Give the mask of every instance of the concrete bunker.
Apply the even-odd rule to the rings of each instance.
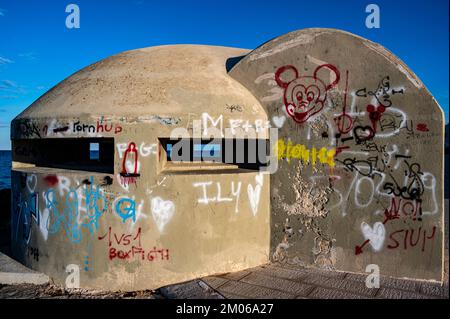
[[[328,29],[308,29],[290,33],[272,40],[252,51],[231,48],[187,45],[165,46],[129,51],[107,58],[76,73],[54,87],[13,120],[11,130],[13,153],[12,243],[15,257],[26,265],[50,275],[58,283],[65,284],[68,266],[79,271],[80,287],[129,290],[149,289],[208,275],[240,270],[272,261],[363,273],[368,264],[378,264],[382,274],[401,277],[441,280],[443,268],[443,113],[431,95],[413,73],[387,50],[369,41],[344,32]],[[271,174],[262,172],[263,163],[245,160],[267,147],[269,139],[278,160],[278,170]],[[174,155],[179,155],[176,142],[182,137],[188,142],[188,157],[183,163],[171,161]],[[239,142],[244,145],[244,161],[226,160],[229,142],[235,150]],[[277,128],[279,137],[270,141],[269,128]],[[248,130],[254,129],[259,135],[249,137]],[[251,153],[248,146],[254,142],[257,147]],[[179,137],[173,138],[173,131],[179,130]]]

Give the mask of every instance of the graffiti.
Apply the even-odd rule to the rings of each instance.
[[[104,133],[112,132],[115,134],[122,132],[122,128],[119,124],[115,124],[115,125],[111,123],[109,125],[106,123],[101,122],[103,121],[97,121],[96,124],[91,124],[81,123],[81,121],[77,121],[72,124],[72,133],[101,133],[106,132]]]
[[[380,120],[383,113],[385,112],[386,108],[385,106],[381,105],[375,106],[371,104],[370,103],[367,107],[367,111],[369,114],[369,118],[372,124],[372,128],[375,133],[377,124]]]
[[[324,147],[317,149],[314,146],[310,151],[305,145],[299,144],[294,145],[290,139],[286,145],[284,139],[279,139],[276,148],[276,152],[278,155],[278,159],[286,159],[289,163],[291,159],[296,159],[301,160],[305,164],[311,164],[314,168],[317,162],[331,166],[329,167],[334,167],[335,165],[334,159],[336,151],[335,149],[330,149],[328,150]]]
[[[75,133],[96,133],[96,126],[91,124],[80,124],[80,121],[78,121],[74,123],[73,124],[72,132]]]
[[[114,245],[122,245],[127,246],[131,244],[132,243],[139,247],[142,246],[141,243],[141,237],[142,231],[140,226],[136,232],[136,235],[130,234],[122,234],[119,236],[115,233],[112,232],[111,227],[108,227],[108,231],[105,235],[101,236],[98,236],[98,240],[102,240],[106,238],[108,241],[108,247],[110,247]]]
[[[133,222],[136,222],[136,214],[135,201],[129,198],[121,198],[116,202],[115,209],[116,213],[121,217],[123,222],[126,222],[127,219],[131,218]]]
[[[44,241],[47,241],[48,240],[48,236],[47,223],[49,216],[49,212],[48,208],[44,207],[42,211],[40,209],[39,212],[39,231]]]
[[[361,226],[365,241],[362,245],[355,247],[355,255],[361,254],[365,245],[370,242],[374,250],[378,251],[382,248],[382,244],[384,241],[386,231],[384,225],[391,221],[399,219],[408,220],[412,221],[413,223],[422,221],[422,200],[418,199],[412,200],[406,200],[402,198],[392,198],[390,208],[385,210],[384,215],[384,222],[376,222],[372,230],[364,221]],[[420,239],[422,229],[422,225],[418,228],[414,229],[414,228],[395,230],[390,233],[389,238],[391,242],[387,247],[390,249],[394,249],[400,246],[399,242],[394,238],[401,238],[395,235],[401,234],[399,236],[404,234],[403,241],[403,246],[405,250],[409,247],[413,247],[416,246]],[[431,237],[426,237],[426,230],[423,230],[422,253],[425,249],[426,240],[434,237],[436,228],[434,225]],[[414,231],[417,231],[417,240],[413,244],[413,239]]]
[[[89,234],[93,234],[97,231],[100,217],[106,212],[108,205],[107,199],[99,186],[94,185],[92,176],[90,179],[90,185],[84,185],[83,188],[70,188],[70,180],[64,187],[66,191],[60,191],[59,196],[54,188],[50,188],[44,193],[46,206],[49,212],[49,216],[47,220],[47,229],[50,234],[54,234],[63,229],[68,239],[74,243],[80,243],[83,238],[83,230],[87,229]]]
[[[136,256],[142,260],[154,261],[158,260],[169,260],[169,249],[158,249],[155,247],[149,251],[139,247],[132,246],[131,250],[122,250],[114,248],[110,248],[109,255],[109,260],[120,259],[134,259]]]
[[[382,247],[385,239],[385,235],[386,231],[383,223],[377,221],[372,228],[367,223],[363,222],[361,225],[361,230],[365,239],[364,243],[360,246],[355,246],[355,256],[363,252],[363,248],[367,243],[371,243],[370,244],[375,251],[379,251]]]
[[[123,160],[122,163],[122,168],[121,175],[124,176],[129,176],[133,177],[135,176],[139,176],[138,171],[138,156],[135,143],[131,142],[128,147],[124,154]],[[131,156],[132,158],[131,162],[133,163],[131,172],[128,171],[127,162],[128,156]]]
[[[69,130],[69,126],[65,126],[61,127],[55,128],[53,130],[53,133],[60,133],[65,132]]]
[[[256,84],[261,84],[263,81],[267,83],[265,84],[271,88],[267,91],[272,94],[270,95],[269,95],[261,97],[261,101],[266,102],[270,102],[277,101],[281,99],[282,99],[284,91],[283,89],[279,87],[274,79],[276,74],[272,73],[265,73],[257,78],[254,82]]]
[[[382,263],[389,263],[387,245],[397,246],[390,235],[402,246],[405,236],[410,242],[411,229],[415,229],[412,243],[416,243],[420,225],[422,239],[425,227],[428,237],[432,237],[433,225],[437,228],[435,237],[440,237],[439,224],[432,222],[439,218],[426,215],[442,212],[441,189],[435,197],[435,188],[439,188],[442,165],[439,146],[442,142],[441,124],[431,125],[430,118],[441,122],[441,113],[436,105],[432,111],[420,104],[426,103],[421,92],[417,93],[407,71],[399,66],[400,74],[392,68],[392,75],[374,67],[370,73],[351,64],[338,62],[327,50],[312,52],[320,56],[308,55],[309,45],[305,33],[296,35],[259,51],[256,55],[261,56],[268,52],[272,54],[268,65],[252,66],[250,57],[230,73],[237,79],[242,81],[258,99],[268,114],[274,127],[282,128],[283,136],[277,146],[279,169],[271,181],[272,232],[271,255],[285,255],[288,263],[307,258],[317,266],[342,267],[340,251],[373,254]],[[436,256],[441,252],[435,248],[428,260],[422,262],[416,273],[427,273],[431,268],[438,269]],[[283,223],[289,218],[293,236],[285,241]],[[347,244],[348,233],[356,231],[360,237],[357,243]],[[370,260],[370,255],[346,267],[361,270],[361,262]],[[344,217],[338,226],[332,225],[336,219],[327,217],[338,212]],[[318,152],[324,147],[322,161],[312,154]],[[306,238],[298,237],[299,230],[309,232]],[[336,66],[335,71],[323,66],[330,63]],[[415,144],[407,140],[408,136],[416,138]],[[426,240],[426,250],[431,247],[430,240]],[[283,116],[292,122],[286,126]],[[209,192],[214,191],[214,184],[208,187]],[[320,88],[315,91],[309,90],[315,85]],[[395,252],[395,258],[400,258],[402,254]],[[247,72],[252,73],[252,78],[247,78]],[[421,239],[416,247],[424,244]],[[415,254],[413,260],[421,260]],[[352,228],[356,220],[357,229]]]
[[[418,123],[416,127],[416,130],[422,132],[427,132],[429,131],[429,127],[428,129],[427,124],[423,123]]]
[[[12,223],[15,235],[14,236],[15,240],[19,243],[19,237],[26,247],[30,243],[32,232],[33,219],[38,226],[40,222],[39,215],[38,200],[37,193],[32,193],[26,196],[19,192],[18,197],[19,198],[15,198],[14,202],[16,206],[15,213],[13,217]]]
[[[165,227],[167,223],[171,220],[173,216],[175,211],[175,207],[174,203],[168,200],[164,200],[160,197],[155,197],[151,199],[151,208],[152,216],[160,233],[163,233]]]
[[[355,157],[352,158],[346,158],[343,160],[336,159],[336,161],[343,164],[345,168],[346,169],[351,172],[356,172],[363,176],[373,177],[374,167],[377,161],[377,158],[358,159]]]
[[[407,228],[394,231],[389,235],[390,242],[387,246],[388,249],[395,249],[401,247],[401,243],[403,243],[403,249],[406,250],[410,248],[414,248],[418,244],[422,252],[426,251],[426,246],[427,240],[433,240],[436,233],[436,226],[432,226],[431,235],[427,230],[422,227],[416,228]],[[415,238],[414,232],[418,236]],[[423,243],[420,246],[420,241]]]
[[[110,261],[117,259],[120,260],[133,260],[137,259],[150,261],[169,260],[169,249],[158,249],[154,246],[151,250],[142,248],[141,239],[142,231],[140,227],[138,229],[135,234],[129,234],[121,233],[120,235],[112,231],[110,226],[106,234],[97,238],[101,240],[107,239],[109,250],[108,256]]]
[[[192,184],[195,187],[201,187],[203,196],[198,199],[198,203],[205,204],[213,203],[228,202],[235,201],[235,210],[236,214],[239,210],[238,206],[242,182],[238,182],[236,187],[235,181],[231,181],[231,197],[223,197],[222,194],[221,185],[218,181],[216,184],[216,190],[217,188],[216,196],[208,197],[208,187],[212,185],[212,182],[200,182]]]
[[[405,199],[420,199],[424,192],[425,191],[424,186],[422,179],[423,172],[421,171],[421,167],[418,163],[414,163],[410,164],[405,160],[402,162],[408,167],[405,171],[405,178],[402,186],[398,183],[396,179],[389,173],[390,178],[394,182],[386,182],[382,188],[387,191],[387,194],[392,194],[396,196],[399,196]],[[396,158],[402,157],[403,158],[412,158],[409,156],[395,155]]]
[[[239,105],[234,104],[230,105],[227,104],[226,107],[226,109],[230,110],[231,113],[235,112],[233,111],[241,112],[243,111],[242,107]]]
[[[288,114],[295,122],[300,123],[306,122],[309,118],[323,109],[327,96],[327,91],[336,86],[340,79],[340,74],[337,68],[330,64],[323,64],[316,68],[312,76],[306,75],[300,76],[297,68],[291,65],[280,67],[275,73],[275,80],[279,87],[284,89],[283,101]],[[326,69],[335,76],[333,80],[328,82],[318,77],[318,72]]]
[[[261,191],[263,184],[263,177],[260,173],[259,175],[255,176],[256,184],[254,188],[252,184],[248,185],[247,189],[250,206],[252,210],[253,214],[255,217],[257,213],[260,200]]]
[[[67,123],[60,123],[56,120],[55,119],[51,120],[49,124],[47,124],[43,125],[42,130],[44,136],[49,136],[54,135],[58,136],[63,135],[70,130],[70,125]]]
[[[338,129],[338,132],[342,134],[346,134],[346,133],[350,132],[353,127],[353,120],[351,116],[346,112],[347,105],[348,85],[348,69],[346,72],[346,81],[344,93],[344,99],[343,110],[341,114],[334,118],[335,123]]]
[[[181,119],[180,118],[170,117],[162,117],[158,115],[153,115],[148,118],[152,121],[156,121],[163,125],[175,125],[180,123],[181,121]]]
[[[225,202],[234,200],[230,197],[222,197],[221,193],[222,193],[221,189],[221,185],[218,181],[216,184],[217,190],[217,196],[212,197],[208,197],[207,194],[207,187],[213,184],[211,183],[213,182],[200,182],[198,183],[194,183],[193,186],[196,187],[202,187],[203,191],[203,197],[198,199],[198,203],[207,204],[211,203],[212,202]]]
[[[85,258],[84,264],[85,264],[84,270],[87,271],[89,270],[89,256],[85,256],[84,258]]]
[[[39,128],[37,124],[30,121],[23,121],[19,123],[19,127],[21,134],[22,137],[31,138],[36,137],[41,138],[41,136]]]
[[[61,123],[54,119],[47,124],[43,125],[42,130],[45,136],[60,136],[73,135],[86,134],[92,136],[94,136],[100,133],[109,133],[118,134],[122,132],[122,125],[113,123],[108,123],[102,119],[98,120],[94,123],[84,123],[80,120]]]
[[[362,122],[362,117],[367,113],[365,112],[352,112],[353,125],[353,129],[349,131],[349,135],[339,133],[335,134],[331,134],[326,133],[326,136],[334,137],[336,141],[340,141],[343,143],[354,140],[358,146],[358,144],[364,144],[378,138],[388,138],[399,134],[402,130],[407,129],[407,115],[402,111],[392,106],[385,109],[382,107],[376,107],[372,105],[368,105],[368,110],[373,112],[367,112],[369,114],[370,126]]]
[[[272,119],[273,122],[277,128],[282,128],[286,119],[286,117],[284,116],[274,116]]]
[[[270,122],[266,120],[260,119],[255,119],[254,121],[239,119],[228,119],[228,126],[229,132],[233,135],[237,134],[237,130],[242,131],[246,133],[251,132],[260,132],[271,127]],[[212,136],[221,137],[225,137],[225,131],[224,124],[223,115],[221,115],[216,118],[212,117],[207,113],[203,113],[201,121],[203,136]]]
[[[403,218],[409,218],[414,221],[419,220],[417,221],[422,221],[422,200],[404,200],[403,198],[399,198],[393,197],[389,209],[386,209],[384,213],[385,217],[385,221]]]
[[[27,175],[26,181],[26,185],[29,192],[29,193],[33,193],[35,191],[37,184],[37,176],[34,174],[29,174],[31,175]]]
[[[391,90],[390,81],[390,76],[385,76],[378,84],[377,88],[374,90],[368,90],[367,88],[363,88],[356,91],[356,96],[363,97],[371,97],[375,99],[378,104],[386,108],[392,106],[391,95],[400,94],[404,94],[404,90],[405,89],[401,88],[397,90],[393,88]]]
[[[405,135],[406,139],[412,139],[412,138],[420,140],[424,138],[433,138],[437,137],[440,133],[435,132],[429,127],[427,123],[415,123],[415,121],[411,119],[409,119],[405,121],[404,125],[402,125],[400,129]]]
[[[356,143],[356,144],[360,144],[364,142],[369,141],[373,139],[375,135],[375,131],[372,127],[368,126],[356,126],[353,131],[354,136]]]
[[[105,133],[114,132],[114,134],[116,134],[121,133],[123,129],[122,129],[121,125],[117,124],[109,123],[109,125],[106,123],[103,124],[103,120],[101,121],[97,121],[96,128],[96,132],[98,133],[107,132]]]
[[[114,199],[114,209],[117,215],[121,218],[123,223],[124,223],[131,218],[132,224],[136,223],[139,219],[141,217],[147,218],[143,213],[144,200],[141,200],[137,206],[134,196],[132,198],[121,196]]]
[[[157,154],[157,144],[149,144],[145,142],[141,142],[138,149],[139,155],[142,157],[146,157],[152,154],[155,155]],[[117,148],[119,159],[121,159],[124,157],[124,153],[125,153],[129,146],[129,144],[125,143],[117,143]]]
[[[427,196],[431,199],[424,202],[423,215],[436,213],[438,204],[435,200],[435,177],[428,172],[424,172],[419,164],[412,160],[413,156],[405,146],[400,147],[395,144],[386,144],[373,141],[367,141],[361,144],[356,144],[357,147],[338,147],[339,152],[335,157],[337,174],[326,176],[312,176],[313,185],[319,180],[330,180],[331,199],[329,209],[340,209],[343,216],[346,216],[347,207],[351,206],[358,209],[366,208],[376,203],[379,208],[375,211],[375,215],[382,214],[389,205],[392,198],[398,197],[407,200],[419,200]]]
[[[390,208],[385,210],[385,222],[401,218],[404,219],[408,219],[414,223],[422,222],[422,199],[407,200],[400,198],[393,198],[391,202]],[[427,238],[427,232],[423,226],[419,226],[419,229],[412,227],[395,230],[390,233],[389,238],[391,243],[387,247],[390,249],[394,249],[400,247],[400,243],[396,240],[403,237],[403,248],[406,249],[415,247],[422,238],[421,252],[425,252],[426,243],[427,239],[433,239],[435,235],[436,226],[433,226],[431,235]],[[417,235],[417,240],[413,241],[414,231]]]
[[[393,110],[391,97],[396,94],[404,94],[404,88],[397,89],[391,88],[390,80],[389,76],[385,76],[378,84],[377,88],[374,90],[369,90],[366,88],[358,89],[355,94],[356,96],[361,97],[367,98],[368,97],[372,98],[371,102],[367,105],[366,110],[369,116],[373,132],[377,132],[377,124],[380,123],[383,130],[387,128],[393,129],[402,127],[398,127],[395,122],[395,118],[393,114],[388,114],[385,116],[387,110],[392,108]]]
[[[117,175],[116,173],[116,177],[118,184],[119,185],[120,185],[123,190],[128,193],[130,188],[128,183],[125,183],[125,182],[119,172]]]
[[[103,182],[99,185],[102,186],[109,186],[113,184],[113,178],[109,177],[111,176],[106,176],[103,178]]]
[[[242,181],[237,182],[231,181],[229,192],[224,192],[229,195],[225,196],[223,195],[221,183],[216,182],[214,187],[212,182],[208,182],[201,182],[193,183],[193,186],[197,188],[197,187],[202,189],[202,196],[198,198],[197,202],[203,204],[207,205],[212,203],[235,202],[235,213],[239,213],[239,201],[242,184]],[[261,189],[263,185],[263,176],[260,172],[259,174],[255,176],[256,183],[254,187],[250,182],[247,186],[247,192],[249,203],[253,216],[255,216],[258,210],[259,202],[260,201]],[[211,187],[216,189],[215,196],[210,196],[210,191]]]
[[[58,185],[58,177],[55,175],[49,175],[45,177],[44,180],[46,182],[47,186],[52,187],[54,187],[57,183]]]
[[[136,144],[134,142],[130,142],[123,156],[121,169],[120,176],[122,177],[121,182],[122,184],[127,185],[131,183],[136,183],[136,178],[140,176],[139,172],[138,152],[136,148]]]
[[[377,132],[376,137],[379,138],[386,138],[394,136],[399,134],[402,129],[406,127],[407,121],[407,116],[404,112],[397,108],[392,106],[387,109],[381,114],[380,123],[384,123],[380,132]]]
[[[140,143],[139,147],[137,147],[136,143],[132,142],[128,144],[126,143],[117,143],[117,149],[118,155],[121,160],[121,168],[120,172],[117,176],[117,180],[124,190],[128,192],[129,190],[129,184],[136,184],[137,179],[140,175],[140,167],[139,156],[144,157],[157,154],[158,147],[157,144],[149,144],[145,142]]]

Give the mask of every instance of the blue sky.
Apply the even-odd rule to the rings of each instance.
[[[227,0],[154,1],[150,0],[42,0],[38,1],[0,0],[0,149],[10,149],[9,124],[14,117],[53,86],[78,70],[103,58],[122,51],[156,45],[182,43],[232,46],[252,49],[272,38],[290,31],[312,27],[325,27],[346,30],[381,44],[398,56],[417,74],[445,110],[447,123],[449,114],[449,99],[448,95],[449,79],[449,0],[422,1],[390,0],[305,1]],[[369,29],[365,27],[366,5],[376,3],[381,10],[381,29]],[[65,22],[67,15],[65,8],[70,2],[80,6],[81,16],[80,29],[66,29]]]

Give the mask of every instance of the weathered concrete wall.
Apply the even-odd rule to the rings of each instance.
[[[268,262],[270,238],[269,178],[254,171],[201,170],[197,172],[174,172],[163,168],[165,155],[157,138],[168,137],[174,128],[187,128],[194,137],[200,137],[212,127],[228,127],[229,120],[244,119],[255,126],[255,121],[267,122],[267,116],[257,100],[240,84],[228,76],[224,66],[228,57],[247,52],[237,49],[196,46],[171,46],[126,52],[92,65],[62,82],[33,104],[12,122],[13,170],[12,174],[13,194],[12,240],[15,257],[32,268],[46,273],[58,283],[64,284],[67,276],[66,267],[71,264],[80,268],[80,287],[129,290],[150,289],[211,274],[241,270]],[[26,141],[47,138],[57,139],[107,137],[114,138],[114,174],[94,173],[55,168],[35,167],[28,163],[45,156],[40,149],[27,148]],[[132,171],[136,162],[138,177],[120,176],[124,163]],[[201,135],[192,132],[193,120],[199,120],[202,125]],[[138,157],[125,157],[126,151],[133,149],[131,142],[135,144]],[[66,152],[63,147],[53,152]]]
[[[364,272],[368,264],[377,264],[382,274],[400,277],[441,280],[443,263],[443,112],[419,79],[397,58],[381,46],[351,34],[329,29],[307,29],[286,34],[264,44],[247,55],[228,72],[253,93],[263,105],[274,126],[279,128],[279,171],[271,176],[271,260],[351,271]],[[331,162],[324,154],[335,155]]]
[[[270,260],[364,273],[368,264],[378,264],[383,275],[440,280],[442,272],[443,216],[443,113],[426,88],[404,64],[380,46],[347,33],[325,29],[311,29],[290,33],[273,40],[253,51],[209,46],[165,46],[125,52],[99,62],[80,71],[59,84],[30,106],[12,122],[13,169],[12,238],[15,258],[64,284],[68,264],[80,268],[80,287],[127,290],[149,289],[206,275],[243,269],[264,263]],[[169,137],[173,129],[186,129],[195,139],[231,127],[235,138],[244,137],[247,127],[258,128],[267,139],[269,127],[278,128],[277,153],[279,157],[279,170],[270,176],[254,170],[205,165],[174,167],[166,162],[160,139]],[[113,174],[44,167],[49,153],[74,153],[79,149],[66,138],[112,138],[114,145]],[[29,142],[45,139],[62,140],[66,143],[53,150],[40,148]],[[195,120],[202,125],[199,131],[194,130]]]

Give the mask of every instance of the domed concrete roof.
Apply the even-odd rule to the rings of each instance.
[[[121,116],[164,115],[178,115],[191,113],[200,114],[206,111],[212,114],[222,112],[225,105],[244,105],[242,116],[263,112],[259,103],[248,90],[227,74],[226,64],[228,59],[244,55],[249,52],[248,50],[224,47],[196,45],[168,45],[134,50],[125,52],[106,58],[79,71],[58,84],[32,104],[16,118],[48,118],[99,115]]]

